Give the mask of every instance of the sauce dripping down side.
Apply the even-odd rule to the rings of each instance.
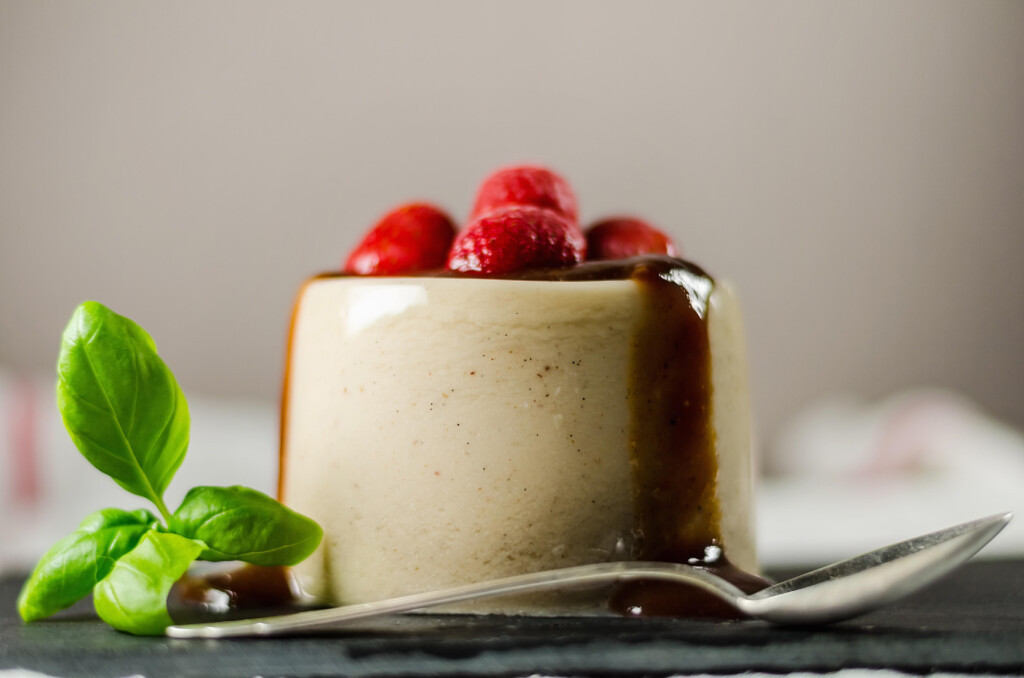
[[[721,511],[717,490],[718,463],[711,408],[712,396],[711,359],[706,316],[714,281],[698,266],[667,256],[646,256],[620,261],[596,262],[554,272],[530,273],[530,279],[578,280],[633,279],[642,287],[648,307],[634,342],[629,398],[632,410],[631,459],[636,539],[635,559],[689,564],[719,575],[749,594],[771,585],[770,581],[735,567],[727,560],[721,535]],[[629,616],[656,616],[734,618],[742,616],[738,611],[706,592],[692,586],[651,581],[630,583],[616,587],[608,602],[612,611]]]
[[[703,562],[704,554],[721,544],[721,513],[717,492],[717,458],[711,416],[710,350],[707,329],[706,312],[711,286],[710,280],[686,268],[665,270],[664,266],[639,265],[631,275],[641,286],[648,305],[634,343],[629,400],[632,408],[631,462],[638,560],[686,563]],[[683,615],[703,614],[705,605],[693,606],[694,597],[659,582],[637,582],[618,586],[609,603],[620,614],[641,615],[668,613]]]
[[[642,287],[648,308],[634,340],[629,399],[632,407],[631,461],[637,545],[633,557],[639,560],[683,563],[704,569],[728,580],[746,593],[754,593],[772,582],[734,567],[727,559],[721,537],[721,511],[717,490],[718,462],[711,410],[712,382],[707,312],[714,283],[709,275],[692,263],[661,255],[585,264],[573,268],[522,274],[523,279],[560,280],[597,280],[632,279]],[[608,603],[612,611],[629,616],[656,616],[734,618],[742,616],[738,611],[706,592],[689,585],[653,582],[633,582],[616,587]]]
[[[706,314],[711,282],[684,269],[666,273],[655,268],[641,267],[633,274],[648,298],[648,308],[633,349],[630,401],[633,409],[632,468],[640,560],[683,562],[703,556],[706,548],[721,542],[721,513],[717,491],[718,464],[711,418],[710,352]]]

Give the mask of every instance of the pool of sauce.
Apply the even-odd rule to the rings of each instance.
[[[203,621],[236,619],[297,611],[299,607],[293,592],[288,571],[286,567],[265,567],[245,565],[233,569],[200,575],[188,574],[173,585],[168,597],[168,612],[176,624],[195,623]]]
[[[632,406],[632,458],[636,545],[631,557],[637,560],[686,563],[717,573],[748,593],[764,588],[771,582],[734,567],[728,560],[720,531],[721,511],[716,492],[717,460],[711,416],[710,352],[706,309],[714,281],[693,263],[666,256],[652,255],[623,260],[591,262],[568,268],[524,271],[501,279],[560,281],[635,280],[645,292],[647,307],[633,347],[634,373],[629,387]],[[181,609],[217,616],[209,600],[228,601],[228,612],[293,604],[284,569],[247,567],[230,577],[195,579],[171,592]],[[657,582],[635,582],[617,586],[608,602],[611,609],[622,615],[736,618],[739,612],[695,587]],[[282,401],[279,493],[281,497],[286,454],[284,425],[288,406],[286,396]],[[427,273],[418,277],[483,277],[445,271]],[[327,273],[313,280],[346,276],[339,273]],[[288,392],[288,375],[286,366],[284,393]]]

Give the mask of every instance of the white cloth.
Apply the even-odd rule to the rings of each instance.
[[[773,442],[764,459],[765,475],[757,491],[758,540],[763,563],[777,565],[831,562],[907,538],[991,514],[1013,511],[1018,515],[977,558],[1024,556],[1024,435],[985,415],[969,402],[952,392],[926,389],[902,392],[873,404],[842,395],[821,400],[794,418]]]

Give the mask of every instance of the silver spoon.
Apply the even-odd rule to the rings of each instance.
[[[679,564],[655,562],[620,562],[595,564],[538,572],[380,601],[246,620],[169,626],[165,633],[172,638],[216,638],[278,635],[333,626],[342,622],[512,593],[558,589],[580,588],[636,580],[655,580],[691,584],[708,591],[750,617],[785,624],[820,624],[844,620],[861,614],[919,590],[956,568],[985,546],[1012,519],[1012,513],[1003,513],[972,521],[892,545],[812,571],[748,595],[729,582],[704,569]]]

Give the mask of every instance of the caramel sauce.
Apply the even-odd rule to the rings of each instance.
[[[293,610],[287,609],[297,607],[290,583],[288,570],[283,567],[262,567],[251,565],[244,565],[239,568],[224,572],[217,572],[203,576],[187,575],[174,584],[168,598],[168,611],[175,623],[192,623],[217,619],[227,619],[251,617],[262,610],[269,614],[278,614]]]
[[[609,600],[609,608],[620,615],[634,617],[678,617],[729,619],[742,619],[745,615],[732,606],[711,594],[695,586],[659,581],[638,581],[621,585],[615,589]],[[746,572],[734,566],[722,555],[713,555],[702,559],[689,559],[688,564],[716,575],[728,581],[745,593],[754,593],[769,586],[772,582],[760,576]],[[709,547],[709,553],[714,553],[717,547]]]
[[[293,347],[295,326],[299,309],[299,304],[297,300],[293,305],[288,328],[280,407],[279,432],[277,498],[279,502],[285,503],[284,495],[286,459],[286,423],[288,419],[288,411],[291,371],[290,367]],[[306,287],[319,278],[312,278],[303,283],[296,298],[301,299]]]
[[[721,542],[720,526],[721,512],[717,497],[717,458],[711,418],[711,370],[706,315],[710,283],[703,299],[690,298],[698,293],[669,280],[665,271],[642,265],[633,277],[644,287],[649,306],[634,348],[630,399],[633,411],[632,459],[635,508],[641,560],[680,562],[702,557],[706,548]]]
[[[721,512],[717,497],[717,458],[711,416],[711,374],[706,312],[713,281],[699,266],[672,257],[652,255],[623,260],[589,262],[568,268],[525,271],[497,278],[509,280],[561,281],[636,280],[642,287],[648,306],[633,346],[634,371],[628,388],[632,408],[631,459],[636,545],[633,559],[691,564],[719,574],[746,592],[755,592],[771,582],[733,567],[724,554],[720,528]],[[695,587],[657,582],[636,582],[617,586],[609,601],[610,609],[626,616],[737,617],[740,613]],[[291,596],[284,571],[244,568],[242,574],[217,580],[194,580],[171,595],[211,612],[208,597],[228,596],[234,609],[288,604]],[[286,362],[281,410],[278,498],[283,500],[288,402],[289,366]],[[407,277],[495,278],[447,271],[434,271]],[[298,307],[296,303],[289,328],[288,356],[291,352]],[[305,283],[327,278],[350,277],[342,273],[324,273]],[[264,585],[270,589],[269,599],[256,591]]]

